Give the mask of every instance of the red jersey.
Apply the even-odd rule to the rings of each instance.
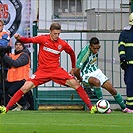
[[[45,70],[46,71],[50,69],[50,70],[52,69],[53,70],[59,67],[60,67],[60,55],[63,50],[68,54],[70,55],[71,60],[72,64],[72,68],[76,67],[75,66],[76,61],[76,57],[74,52],[72,48],[70,47],[68,43],[63,40],[62,41],[59,37],[57,41],[52,41],[50,37],[50,34],[47,35],[43,35],[29,38],[21,37],[20,40],[21,42],[26,43],[32,43],[39,44],[38,62],[38,68],[41,69]]]

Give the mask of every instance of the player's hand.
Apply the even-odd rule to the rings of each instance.
[[[14,36],[14,37],[16,40],[20,40],[20,35],[16,33]]]
[[[75,68],[72,68],[69,73],[74,76],[74,72]]]
[[[82,82],[82,77],[80,76],[81,77],[77,80],[80,82]]]

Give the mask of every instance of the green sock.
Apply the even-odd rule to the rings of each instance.
[[[122,97],[118,92],[117,95],[114,96],[114,98],[123,110],[124,108],[125,110],[125,106],[124,101]]]
[[[101,87],[100,88],[96,88],[95,86],[94,91],[95,92],[98,99],[98,100],[103,99],[103,97]]]

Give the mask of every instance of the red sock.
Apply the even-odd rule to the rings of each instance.
[[[76,90],[80,97],[86,104],[89,108],[91,111],[92,105],[92,104],[89,97],[85,91],[82,87],[83,86],[81,86],[76,89]]]
[[[8,103],[6,107],[6,111],[7,113],[9,109],[17,102],[18,102],[24,93],[20,90],[18,90],[13,96]]]

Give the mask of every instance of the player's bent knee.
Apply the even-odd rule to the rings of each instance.
[[[28,92],[29,90],[29,89],[25,87],[27,86],[22,86],[20,89],[24,94]]]
[[[77,80],[73,79],[69,80],[67,80],[66,84],[71,87],[75,89],[77,89],[80,85],[80,84]]]

